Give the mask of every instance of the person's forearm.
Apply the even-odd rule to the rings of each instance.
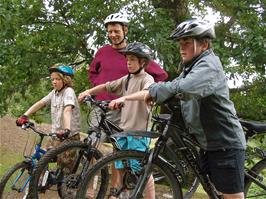
[[[63,117],[64,124],[62,125],[64,125],[64,129],[68,129],[71,130],[71,126],[72,110],[72,106],[70,105],[66,107],[65,107],[63,115],[64,119]]]
[[[85,91],[85,93],[87,93],[89,95],[96,95],[101,92],[106,91],[106,85],[105,84],[102,84],[98,85],[92,88]]]
[[[86,96],[92,95],[96,95],[101,92],[106,91],[106,84],[101,84],[99,85],[94,87],[90,89],[88,89],[79,94],[78,99],[80,102],[83,101]]]
[[[148,90],[144,90],[137,92],[130,95],[124,96],[125,100],[131,101],[135,100],[144,101],[144,98],[145,96],[148,92]]]
[[[37,102],[28,109],[24,114],[24,115],[29,116],[34,113],[36,112],[44,106],[45,106],[45,102],[44,102],[40,100],[40,101]]]

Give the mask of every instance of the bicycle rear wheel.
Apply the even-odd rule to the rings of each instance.
[[[52,195],[52,198],[74,198],[78,186],[81,180],[83,179],[85,171],[89,168],[94,161],[102,157],[102,155],[100,151],[94,148],[89,149],[87,144],[79,141],[70,141],[72,142],[67,142],[55,148],[48,151],[41,159],[37,164],[32,175],[29,187],[30,188],[28,198],[41,198],[47,195]],[[70,151],[76,151],[77,154],[74,161],[70,162],[71,168],[62,167],[63,164],[57,164],[59,156],[60,157]],[[48,177],[44,178],[46,172],[48,173]],[[102,178],[105,179],[104,173]],[[95,160],[92,162],[90,161]]]
[[[266,198],[266,158],[265,158],[259,162],[249,171],[248,172],[250,175],[254,177],[257,182],[261,183],[264,188],[256,184],[255,181],[251,179],[246,177],[245,186],[245,198],[249,198],[264,199]]]
[[[2,178],[0,184],[0,198],[3,199],[12,199],[17,198],[15,199],[24,198],[27,194],[31,171],[31,164],[26,162],[22,162],[18,163],[8,171],[7,172]]]
[[[129,150],[131,151],[122,151],[116,152],[105,157],[101,159],[89,170],[84,179],[81,183],[76,196],[77,199],[85,198],[87,190],[92,190],[91,193],[94,193],[90,197],[99,199],[103,199],[107,198],[110,194],[114,195],[118,198],[126,199],[131,197],[130,195],[136,184],[140,175],[142,166],[146,163],[142,161],[147,159],[147,154],[143,152]],[[152,173],[161,174],[159,175],[164,177],[154,182],[155,193],[156,199],[175,198],[182,198],[182,191],[179,183],[177,178],[171,171],[170,167],[167,163],[160,159],[156,159],[152,165]],[[110,177],[110,181],[103,186],[101,185],[100,174],[104,169],[108,169]],[[113,166],[118,160],[124,168],[120,170],[120,175],[114,175],[114,170],[112,170]],[[145,190],[148,190],[148,186],[152,187],[152,183],[147,183]],[[144,195],[149,192],[144,191]],[[139,197],[143,199],[143,196]]]

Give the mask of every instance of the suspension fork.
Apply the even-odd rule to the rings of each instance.
[[[143,159],[145,160],[143,162],[142,160],[143,166],[143,167],[141,170],[141,175],[140,175],[136,185],[130,196],[130,199],[137,199],[141,197],[147,183],[149,179],[151,171],[152,162],[157,158],[158,158],[160,151],[164,148],[169,137],[167,136],[169,132],[168,133],[170,122],[172,121],[168,120],[163,130],[162,134],[158,139],[156,143],[154,148],[149,151],[149,155]]]
[[[76,173],[77,170],[79,166],[81,160],[84,154],[84,151],[82,150],[80,150],[77,158],[75,162],[75,164],[71,172],[72,173]]]
[[[166,143],[165,137],[164,136],[160,136],[154,148],[150,150],[148,155],[144,157],[144,161],[143,159],[142,162],[143,167],[140,172],[142,172],[141,173],[138,180],[136,185],[130,196],[130,198],[135,199],[142,197],[142,194],[148,181],[150,177],[152,164],[155,159],[158,158],[160,152],[164,147]]]
[[[82,175],[84,175],[85,172],[88,168],[90,163],[93,158],[93,156],[91,150],[92,149],[90,143],[87,148],[84,148],[84,150],[80,150],[76,161],[75,160],[75,164],[72,170],[72,173],[76,173],[81,162],[83,157],[85,156],[86,157],[86,161],[84,162],[84,166],[82,168],[82,172],[81,170]],[[81,180],[83,176],[79,175],[78,178],[78,184],[80,180]]]
[[[25,171],[26,173],[27,171],[27,169],[23,168],[23,172],[21,169],[19,175],[17,176],[12,184],[11,189],[13,190],[17,190],[19,193],[24,191],[24,190],[28,184],[31,178],[31,175],[29,175],[23,184],[23,186],[19,189],[16,188],[16,185],[19,180]],[[25,163],[30,164],[29,160],[28,162]]]
[[[144,190],[147,182],[150,176],[150,171],[154,154],[154,149],[151,149],[149,155],[150,156],[145,157],[144,161],[142,162],[144,166],[143,167],[141,170],[141,175],[140,175],[136,185],[130,196],[130,199],[137,199],[141,197]]]

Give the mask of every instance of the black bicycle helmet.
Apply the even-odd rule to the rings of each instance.
[[[191,19],[183,22],[178,25],[175,30],[171,33],[170,38],[176,40],[186,37],[193,37],[202,38],[206,37],[207,38],[213,39],[215,38],[215,34],[214,27],[209,23],[196,19]]]
[[[132,42],[134,43],[129,43],[126,48],[122,51],[125,54],[132,54],[140,58],[145,58],[149,60],[151,60],[152,56],[152,50],[149,48],[150,47],[140,42]]]
[[[72,77],[74,76],[74,72],[72,68],[69,66],[61,65],[59,65],[55,67],[50,67],[49,69],[50,73],[54,72],[58,72],[64,75],[66,75]]]

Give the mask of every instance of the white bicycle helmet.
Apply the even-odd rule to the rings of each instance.
[[[173,39],[177,40],[181,38],[188,37],[194,37],[201,38],[206,37],[212,39],[213,39],[215,38],[215,34],[214,27],[210,24],[204,21],[203,21],[196,19],[189,19],[191,20],[187,20],[179,24],[169,37],[172,39]]]
[[[129,22],[129,19],[128,21],[127,16],[121,13],[114,13],[112,14],[111,14],[105,18],[107,19],[104,20],[104,24],[106,27],[108,23],[120,23],[127,26]]]

